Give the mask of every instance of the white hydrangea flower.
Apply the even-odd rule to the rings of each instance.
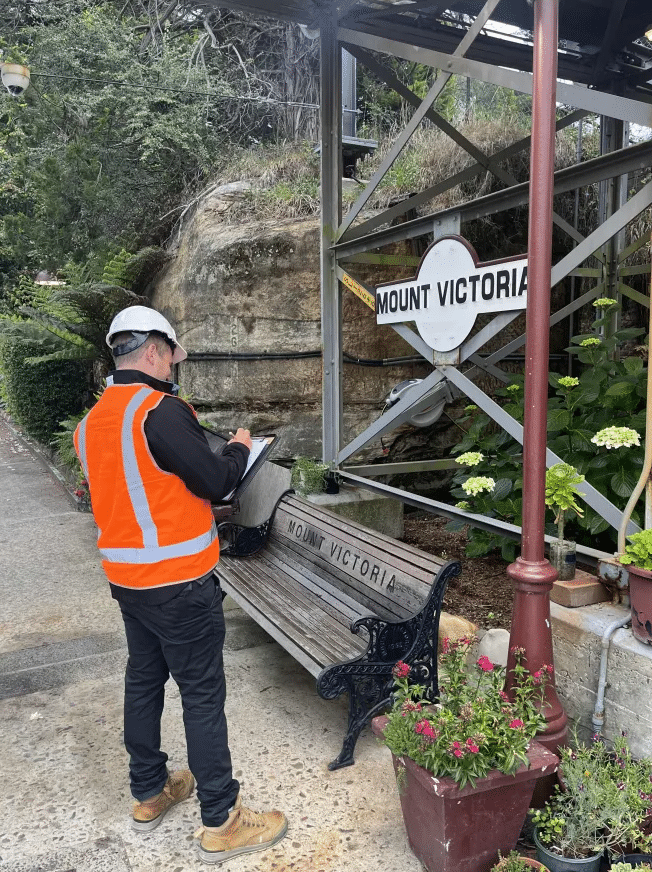
[[[593,347],[601,345],[602,341],[599,337],[589,337],[581,341],[580,346],[585,347]]]
[[[592,437],[591,442],[599,446],[603,446],[609,449],[623,447],[640,446],[640,435],[634,429],[626,427],[617,427],[613,426],[602,429]]]
[[[485,491],[492,492],[495,486],[495,481],[493,478],[484,476],[476,476],[468,479],[462,484],[462,488],[467,495],[474,496]]]
[[[456,503],[454,507],[459,509],[461,510],[468,511],[471,507],[470,503],[467,501],[461,501],[457,503]]]
[[[564,387],[569,387],[567,388],[575,387],[579,385],[579,379],[574,377],[564,376],[559,379],[558,384]]]
[[[603,297],[595,299],[592,304],[596,308],[601,309],[605,309],[618,304],[618,301],[612,298]]]
[[[485,456],[480,452],[466,452],[458,456],[457,461],[458,463],[473,467],[481,463]]]

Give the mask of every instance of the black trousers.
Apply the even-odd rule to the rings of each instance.
[[[196,583],[166,603],[151,605],[120,602],[125,628],[129,655],[125,678],[124,721],[124,742],[130,757],[130,778],[132,794],[139,802],[154,796],[162,790],[168,777],[167,756],[161,749],[160,725],[164,702],[164,686],[170,674],[179,686],[182,702],[189,766],[196,780],[203,824],[217,827],[225,822],[239,792],[239,783],[233,779],[224,706],[226,691],[223,663],[223,647],[225,632],[221,590],[211,578],[200,585]]]

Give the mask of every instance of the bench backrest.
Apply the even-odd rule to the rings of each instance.
[[[288,496],[281,500],[273,520],[270,538],[270,545],[277,544],[292,553],[292,558],[306,567],[312,567],[316,575],[327,573],[331,582],[344,592],[352,596],[372,612],[386,620],[403,620],[422,608],[437,573],[445,561],[342,517],[295,496]]]

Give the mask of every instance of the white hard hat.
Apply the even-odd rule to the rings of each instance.
[[[142,340],[136,344],[126,343],[130,347],[119,346],[125,350],[111,349],[115,352],[124,353],[134,350],[144,343],[149,332],[155,331],[165,336],[174,345],[172,363],[179,363],[187,358],[187,353],[177,341],[175,331],[165,317],[154,309],[144,306],[136,305],[121,310],[113,319],[106,337],[107,346],[112,347],[113,337],[119,333],[130,332],[137,334],[134,338]]]

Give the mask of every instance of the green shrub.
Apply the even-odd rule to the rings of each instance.
[[[572,337],[569,353],[577,357],[580,374],[576,378],[549,373],[550,392],[547,417],[548,447],[616,505],[623,509],[636,484],[642,468],[644,451],[637,434],[645,432],[646,369],[640,357],[618,358],[619,346],[639,337],[645,331],[638,328],[621,329],[606,339],[597,332],[606,323],[603,314],[592,323],[596,333]],[[462,502],[457,505],[466,510],[520,525],[522,520],[522,446],[473,404],[459,421],[467,433],[452,451],[469,469],[460,470],[453,478],[452,495]],[[613,552],[617,533],[589,504],[582,506],[583,514],[568,520],[569,536],[580,544]],[[469,527],[468,557],[477,557],[499,547],[505,560],[514,560],[518,544],[498,534]],[[523,377],[516,377],[511,385],[496,391],[496,399],[513,418],[522,423],[524,411]],[[463,487],[471,476],[491,476],[495,485],[490,493],[470,494]],[[618,441],[597,437],[602,432],[620,434],[622,425],[627,425],[626,434],[637,438]],[[456,520],[447,524],[450,530],[461,529],[465,522]],[[611,301],[599,299],[597,309],[611,308]],[[549,523],[545,532],[554,537],[558,531]],[[639,523],[639,515],[635,510],[633,520]]]
[[[30,436],[45,444],[49,443],[59,426],[59,422],[81,410],[88,386],[88,364],[81,361],[66,361],[32,364],[26,362],[27,358],[41,353],[41,347],[5,336],[0,344],[0,361],[3,372],[3,394],[9,413]]]

